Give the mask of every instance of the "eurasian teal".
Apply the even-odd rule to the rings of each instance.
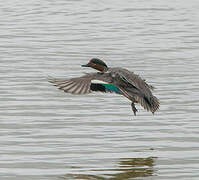
[[[107,93],[107,92],[119,94],[124,96],[129,99],[132,103],[131,104],[134,115],[136,115],[137,110],[134,103],[138,103],[142,106],[148,111],[154,112],[159,109],[159,100],[153,95],[151,91],[154,87],[146,83],[146,81],[139,77],[139,76],[128,70],[123,68],[111,68],[106,65],[103,61],[97,58],[92,58],[87,65],[82,65],[82,67],[90,67],[95,69],[100,72],[94,73],[86,73],[86,75],[80,77],[68,79],[49,79],[49,82],[53,83],[57,87],[67,93],[76,94],[87,94],[96,91]]]

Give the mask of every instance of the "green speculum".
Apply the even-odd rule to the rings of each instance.
[[[102,84],[105,88],[106,90],[111,91],[116,93],[121,94],[121,91],[115,86],[111,84]]]

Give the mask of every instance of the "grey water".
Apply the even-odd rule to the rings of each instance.
[[[150,180],[198,180],[199,176],[199,39],[199,2],[195,0],[184,1],[178,0],[153,0],[149,1],[139,0],[114,1],[72,0],[30,0],[26,1],[16,0],[0,1],[0,180],[71,180],[75,179],[88,180],[125,180],[129,179]],[[79,96],[63,93],[47,82],[47,76],[71,78],[80,76],[87,72],[94,72],[94,70],[82,68],[81,64],[87,63],[92,57],[102,58],[109,66],[126,68],[140,75],[150,84],[156,87],[154,93],[160,100],[160,110],[154,115],[137,106],[139,113],[134,117],[128,100],[118,95],[97,93]]]

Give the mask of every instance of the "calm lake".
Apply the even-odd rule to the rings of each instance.
[[[199,180],[199,174],[199,35],[199,0],[184,1],[180,0],[147,0],[111,0],[107,1],[79,0],[30,0],[26,1],[16,0],[0,1],[0,117],[0,180],[133,180]],[[94,57],[102,58],[109,66],[126,68],[146,79],[148,83],[156,87],[154,93],[160,100],[160,110],[154,115],[137,106],[139,112],[134,116],[128,100],[120,95],[97,93],[79,96],[63,93],[46,81],[48,76],[69,78],[81,76],[86,72],[94,72],[94,70],[80,67]]]

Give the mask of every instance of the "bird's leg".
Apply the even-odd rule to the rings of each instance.
[[[131,106],[135,116],[136,116],[136,112],[138,111],[135,106],[134,102],[132,102]]]

